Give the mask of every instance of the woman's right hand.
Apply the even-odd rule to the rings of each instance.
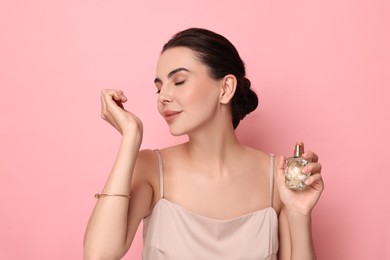
[[[138,133],[138,134],[142,135],[143,130],[143,126],[141,120],[137,116],[130,112],[125,110],[123,104],[127,101],[127,97],[124,95],[122,90],[116,89],[104,89],[101,93],[101,106],[102,104],[101,113],[101,117],[109,123],[119,131],[122,135]]]

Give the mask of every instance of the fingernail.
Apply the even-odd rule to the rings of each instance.
[[[306,185],[310,184],[310,179],[309,178],[304,181]]]
[[[307,173],[307,168],[303,168],[302,171],[302,173]]]

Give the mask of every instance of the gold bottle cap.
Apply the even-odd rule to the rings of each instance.
[[[298,143],[295,147],[293,156],[296,157],[302,157],[300,156],[304,153],[304,149],[303,145],[299,144]]]

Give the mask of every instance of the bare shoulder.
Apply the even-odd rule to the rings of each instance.
[[[138,153],[134,170],[134,173],[132,182],[133,186],[142,185],[149,185],[153,188],[156,181],[156,177],[158,177],[158,161],[157,156],[155,151],[150,149],[140,150]]]
[[[155,150],[147,149],[143,149],[145,150],[140,150],[137,156],[134,172],[134,178],[141,179],[142,179],[151,183],[156,176],[157,176],[156,172],[158,172],[158,160],[157,155]]]
[[[174,162],[175,161],[180,161],[180,157],[182,153],[182,149],[180,145],[158,149],[145,149],[140,151],[137,158],[134,173],[134,184],[140,183],[147,184],[152,190],[153,194],[152,203],[152,207],[160,198],[160,173],[158,153],[162,155],[161,156],[162,162],[164,166],[164,170],[169,162],[172,161],[170,158],[175,158]]]
[[[183,143],[179,144],[167,147],[161,149],[159,150],[163,153],[169,154],[172,153],[174,154],[183,152],[184,148],[185,150],[186,144],[187,143]]]
[[[280,157],[279,155],[276,155],[272,153],[267,153],[257,149],[250,147],[245,146],[246,150],[248,150],[248,154],[250,155],[250,158],[259,162],[265,167],[270,167],[272,158],[273,158],[273,163],[274,169],[276,172],[276,167],[279,161]]]
[[[186,154],[185,144],[179,144],[177,145],[166,147],[159,149],[159,151],[162,157],[164,162],[164,167],[167,163],[171,163],[173,160],[176,164],[177,163],[181,162],[187,153]],[[174,160],[171,159],[174,158]]]
[[[255,148],[247,146],[244,146],[244,148],[246,152],[246,156],[249,156],[250,159],[265,165],[270,162],[270,160],[271,154],[267,153]]]
[[[159,149],[153,149],[155,150],[149,149],[141,150],[138,155],[136,165],[136,169],[137,175],[142,175],[142,177],[149,181],[152,185],[157,183],[159,183],[159,161],[157,151],[161,154],[164,164],[169,161],[170,158],[175,158],[177,162],[183,153],[183,145],[175,145],[177,146],[172,146]]]

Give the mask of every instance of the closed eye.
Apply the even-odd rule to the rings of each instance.
[[[181,82],[176,82],[175,85],[177,86],[182,85],[186,82],[184,81],[179,81]]]
[[[160,81],[161,80],[157,80],[155,81],[155,85],[157,89],[156,95],[157,94],[159,94],[161,92],[162,84]]]

